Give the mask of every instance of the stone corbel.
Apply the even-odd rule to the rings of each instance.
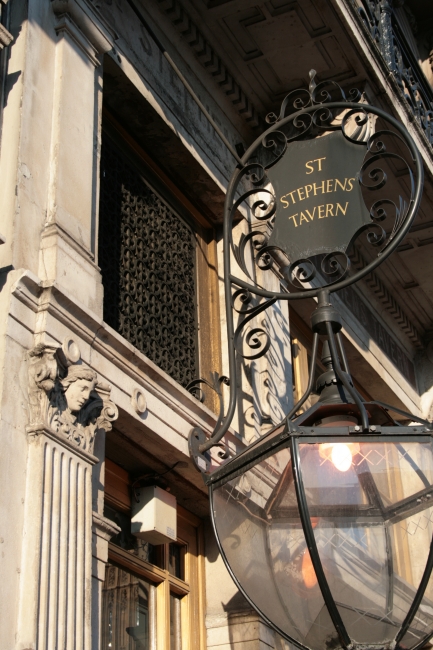
[[[65,439],[73,446],[77,446],[82,451],[92,454],[96,435],[101,430],[109,431],[118,414],[116,405],[110,400],[111,386],[98,380],[97,373],[80,362],[80,352],[77,343],[68,337],[61,347],[44,344],[39,344],[29,352],[29,398],[30,420],[28,433],[34,436],[38,431],[47,430],[59,437]]]
[[[56,31],[61,32],[68,31],[74,40],[83,48],[83,42],[77,35],[78,29],[85,38],[95,49],[97,54],[103,54],[111,50],[115,41],[118,37],[114,30],[90,1],[86,0],[51,0],[51,5],[55,15],[58,17],[58,23]]]

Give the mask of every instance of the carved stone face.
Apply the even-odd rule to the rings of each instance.
[[[94,387],[94,381],[83,379],[78,379],[70,384],[66,390],[65,395],[68,406],[69,409],[74,412],[79,411],[89,399],[90,394]]]

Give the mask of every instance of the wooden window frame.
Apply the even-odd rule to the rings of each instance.
[[[181,597],[181,628],[182,650],[206,650],[205,609],[205,581],[203,525],[200,519],[179,505],[177,505],[177,541],[184,549],[184,581],[169,573],[168,566],[169,544],[162,545],[162,568],[141,559],[109,541],[108,561],[153,584],[156,589],[156,650],[170,650],[170,592]],[[121,511],[127,514],[131,513],[130,481],[128,473],[112,461],[105,459],[106,484],[105,499],[106,505]]]

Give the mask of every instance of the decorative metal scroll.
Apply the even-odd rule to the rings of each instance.
[[[402,126],[391,117],[375,107],[349,100],[361,98],[357,91],[351,91],[348,100],[338,84],[325,82],[316,86],[313,81],[309,90],[294,91],[284,99],[279,117],[272,114],[266,119],[274,125],[246,152],[244,166],[236,170],[227,200],[229,226],[242,203],[248,205],[252,215],[252,231],[236,243],[231,241],[232,251],[243,273],[253,281],[254,270],[247,263],[248,243],[252,242],[258,267],[264,270],[274,268],[277,256],[284,278],[293,289],[316,296],[318,290],[328,288],[334,290],[355,282],[377,265],[395,248],[409,228],[419,202],[422,173],[414,144]],[[351,274],[349,253],[358,241],[370,250],[370,262],[366,268]],[[389,178],[397,172],[407,175],[409,189],[406,195],[390,187]],[[377,130],[372,130],[378,117],[382,122]],[[248,290],[260,295],[251,285]],[[263,229],[263,221],[269,226]]]
[[[219,404],[219,415],[217,423],[217,428],[221,425],[224,415],[224,408],[222,392],[221,388],[223,384],[229,386],[230,384],[229,378],[225,376],[221,376],[216,372],[211,374],[211,382],[203,378],[196,379],[190,382],[186,387],[189,392],[201,402],[205,403],[205,397],[204,386],[206,386],[210,389],[217,395]]]
[[[145,183],[139,173],[125,158],[109,138],[105,137],[102,148],[99,256],[104,288],[104,320],[184,387],[196,376],[197,342],[195,274],[195,244],[192,232],[182,219]]]
[[[361,0],[361,7],[353,0],[353,5],[365,28],[371,37],[397,82],[404,96],[407,103],[430,144],[433,145],[433,92],[420,68],[419,64],[398,23],[390,0]]]
[[[224,267],[228,341],[234,343],[229,348],[230,378],[230,401],[223,423],[217,426],[211,440],[201,446],[202,452],[217,443],[228,429],[236,407],[236,356],[251,361],[267,353],[270,346],[269,334],[263,326],[255,326],[257,316],[277,301],[307,298],[331,293],[356,282],[369,273],[394,251],[410,228],[420,203],[423,181],[422,160],[413,141],[403,125],[382,110],[363,103],[360,91],[352,90],[347,95],[336,82],[314,83],[315,71],[310,71],[310,88],[290,92],[283,101],[279,115],[271,114],[266,117],[270,127],[249,148],[234,172],[226,196],[224,226]],[[287,291],[275,292],[264,290],[256,281],[257,269],[278,273]],[[351,270],[350,255],[355,246],[361,246],[366,263],[363,268]],[[250,227],[235,239],[234,222],[242,209]],[[242,272],[236,277],[232,270],[232,258]],[[235,329],[233,311],[239,315]],[[397,176],[406,178],[404,184],[396,180]]]

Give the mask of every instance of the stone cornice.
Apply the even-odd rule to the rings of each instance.
[[[235,109],[250,127],[257,127],[260,123],[260,117],[255,107],[213,48],[178,0],[157,0],[160,8],[167,16],[194,52],[202,65],[220,87],[233,104]]]
[[[390,292],[377,274],[373,271],[363,279],[366,284],[383,306],[386,311],[392,316],[398,326],[404,333],[416,348],[418,350],[424,349],[424,345],[420,334],[405,311]],[[350,257],[355,268],[362,268],[367,264],[361,253],[355,248]]]
[[[77,252],[85,258],[93,267],[99,271],[99,267],[94,263],[94,255],[90,249],[89,249],[80,242],[61,225],[56,222],[48,222],[45,226],[40,239],[45,240],[54,237],[58,237],[63,240]]]
[[[55,15],[59,17],[68,14],[76,25],[100,55],[112,50],[114,42],[117,38],[117,34],[91,2],[87,0],[51,0],[51,5]]]
[[[100,64],[98,57],[98,51],[77,26],[70,16],[71,15],[65,13],[59,16],[55,28],[56,34],[62,36],[67,34],[72,40],[88,58],[92,64],[96,67]]]
[[[27,306],[32,312],[40,314],[44,311],[67,327],[69,331],[91,346],[100,355],[133,379],[149,394],[157,395],[159,400],[194,426],[200,426],[210,434],[216,422],[216,415],[201,403],[145,356],[83,305],[68,297],[57,284],[45,285],[31,271],[25,271],[13,285],[12,292],[16,299]],[[131,413],[138,417],[133,401],[130,400]]]

